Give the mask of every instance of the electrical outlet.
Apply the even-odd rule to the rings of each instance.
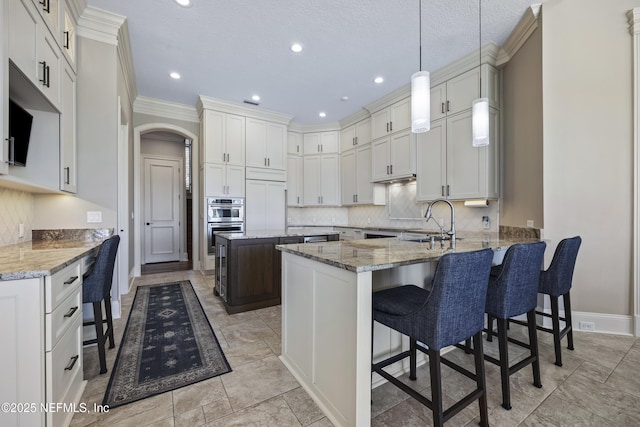
[[[367,224],[371,224],[371,218],[367,218]]]
[[[334,217],[332,217],[332,224],[335,224],[336,222],[336,218]]]
[[[19,224],[19,238],[24,238],[25,233],[24,228],[24,224],[20,223],[22,224]]]
[[[312,219],[313,224],[316,224],[317,220],[315,217]]]
[[[579,329],[585,331],[595,331],[595,322],[579,321]]]
[[[101,223],[102,221],[102,212],[100,211],[87,211],[87,223]]]
[[[533,228],[534,226],[534,220],[527,220],[527,225],[525,225],[529,228]]]
[[[490,229],[490,220],[488,216],[483,216],[482,219],[483,229]]]

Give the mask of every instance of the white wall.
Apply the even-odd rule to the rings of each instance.
[[[553,0],[544,3],[542,11],[544,154],[544,237],[550,239],[549,257],[559,239],[580,234],[584,241],[579,254],[573,283],[572,302],[574,311],[630,316],[632,312],[632,271],[631,267],[633,162],[632,155],[632,42],[626,13],[639,4],[637,0]]]

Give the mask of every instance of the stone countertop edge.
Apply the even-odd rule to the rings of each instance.
[[[277,245],[275,249],[357,273],[381,270],[418,263],[436,261],[444,254],[450,252],[449,244],[445,243],[444,248],[438,245],[433,250],[428,243],[403,241],[393,237],[385,239],[379,239],[297,244]],[[495,264],[500,263],[504,254],[503,249],[518,243],[527,243],[540,240],[527,238],[517,239],[501,239],[479,240],[465,237],[465,240],[461,240],[456,243],[456,252],[466,252],[489,248],[493,249],[496,254],[494,258]]]
[[[108,235],[104,234],[100,236],[95,235],[90,238],[79,239],[75,238],[69,238],[34,240],[0,247],[0,281],[16,280],[36,278],[54,274],[96,250]]]
[[[246,240],[251,239],[272,238],[297,236],[301,237],[305,236],[328,235],[338,235],[340,231],[329,230],[313,227],[304,228],[293,230],[262,230],[239,233],[237,232],[217,232],[214,234],[229,240]]]

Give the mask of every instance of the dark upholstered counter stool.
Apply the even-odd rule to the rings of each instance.
[[[558,244],[549,268],[541,273],[538,293],[550,295],[551,309],[551,314],[539,311],[535,313],[552,319],[552,329],[541,326],[537,329],[553,334],[556,360],[555,364],[562,367],[561,342],[562,337],[567,336],[567,346],[569,350],[574,350],[573,341],[571,313],[570,292],[575,264],[579,248],[581,244],[581,237],[577,236],[570,238],[564,239]],[[559,317],[559,297],[563,297],[564,309],[564,317]],[[565,322],[565,327],[560,331],[560,321]]]
[[[434,425],[441,425],[475,400],[479,400],[481,425],[488,426],[488,416],[482,338],[486,294],[493,253],[489,248],[481,251],[444,254],[438,262],[430,292],[414,285],[407,285],[375,292],[373,296],[373,319],[410,337],[410,349],[380,362],[371,364],[373,370],[433,411]],[[408,357],[410,358],[410,379],[416,380],[416,357],[417,349],[427,354],[429,359],[431,387],[431,401],[382,369],[387,366]],[[441,362],[476,382],[476,389],[444,411],[442,400],[441,373]],[[440,356],[440,350],[464,340],[473,336],[475,363],[475,374]]]
[[[109,341],[109,348],[115,348],[114,339],[111,306],[111,286],[116,255],[120,239],[120,236],[115,235],[105,240],[100,247],[94,263],[92,269],[83,276],[83,303],[93,303],[94,321],[83,322],[83,326],[91,325],[95,325],[96,338],[91,340],[83,341],[84,345],[96,343],[98,347],[99,360],[100,364],[100,374],[107,373],[105,350],[105,344],[108,337]],[[105,312],[106,318],[103,320],[102,307],[103,301],[105,306]],[[107,325],[107,330],[102,329],[105,322]]]
[[[485,360],[500,366],[503,401],[502,406],[506,409],[511,409],[509,376],[530,364],[532,365],[534,379],[533,384],[537,387],[541,387],[535,312],[541,266],[543,265],[546,243],[541,242],[522,244],[515,244],[507,249],[502,264],[492,268],[487,292],[486,307],[489,327],[486,331],[489,339],[496,334],[493,330],[493,318],[497,319],[498,332],[499,360],[485,354]],[[529,343],[525,343],[508,336],[507,329],[509,318],[527,313]],[[530,350],[530,356],[510,367],[507,345],[508,341]]]

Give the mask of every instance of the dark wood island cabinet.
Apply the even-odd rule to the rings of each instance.
[[[266,235],[257,237],[231,233],[221,233],[215,235],[216,260],[215,269],[215,294],[222,298],[227,313],[232,314],[277,305],[281,303],[281,253],[274,248],[279,244],[288,244],[303,243],[311,237],[326,236],[327,241],[338,240],[338,233],[330,232],[325,234],[321,233],[286,235]]]

